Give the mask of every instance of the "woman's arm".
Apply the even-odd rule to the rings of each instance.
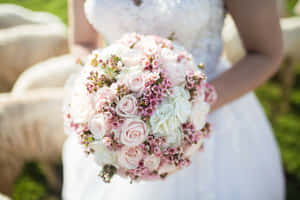
[[[225,0],[226,5],[236,24],[246,50],[246,56],[243,58],[234,66],[212,82],[216,89],[219,97],[216,103],[213,105],[212,110],[216,109],[227,103],[228,103],[250,91],[255,89],[267,80],[278,70],[281,60],[283,46],[282,42],[280,26],[276,8],[275,1],[271,0]]]
[[[86,18],[85,16],[84,9],[84,0],[68,0],[69,14],[69,46],[71,53],[77,57],[83,57],[87,55],[92,51],[90,50],[96,49],[99,45],[99,36],[98,34],[89,23]]]

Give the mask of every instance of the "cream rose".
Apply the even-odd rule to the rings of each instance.
[[[132,95],[125,95],[118,103],[116,109],[116,111],[119,116],[126,117],[134,117],[136,115],[137,109],[137,102],[136,98]]]
[[[194,124],[196,129],[199,130],[203,128],[206,122],[207,116],[207,115],[210,109],[210,105],[208,103],[200,101],[198,101],[193,104],[191,115],[191,120],[193,124]]]
[[[128,86],[130,90],[139,94],[138,96],[140,96],[140,93],[143,91],[144,87],[144,81],[143,74],[137,73],[133,75],[128,81]]]
[[[88,123],[88,127],[89,129],[95,137],[95,138],[100,139],[105,135],[108,130],[108,126],[105,119],[105,116],[101,115],[103,114],[98,114],[91,118]]]
[[[148,135],[148,132],[146,124],[141,120],[139,119],[127,119],[121,127],[120,139],[121,143],[122,143],[128,146],[136,146],[140,144],[145,141]]]
[[[146,73],[142,71],[143,67],[139,65],[135,65],[137,66],[133,66],[123,69],[122,71],[118,77],[118,79],[122,81],[127,85],[129,89],[138,94],[135,96],[140,96],[144,88],[145,80]]]
[[[141,150],[137,147],[132,147],[124,146],[119,153],[119,164],[123,167],[129,169],[134,169],[138,167],[140,161],[143,157],[143,154]]]
[[[186,68],[182,63],[178,63],[177,60],[177,54],[171,50],[167,48],[163,48],[162,51],[162,67],[165,71],[166,70],[168,77],[174,85],[180,85],[184,83],[186,74]]]
[[[71,115],[74,122],[77,123],[86,123],[95,113],[93,100],[90,95],[87,94],[86,89],[82,88],[78,88],[74,90],[73,91],[71,95],[72,95],[70,101],[67,106],[68,109]]]
[[[152,171],[157,169],[159,166],[160,162],[160,158],[154,155],[151,155],[144,159],[144,166],[148,168]]]
[[[90,148],[94,150],[94,151],[93,155],[94,159],[98,165],[112,164],[116,164],[117,159],[117,155],[115,152],[111,151],[101,142],[94,142],[89,145]]]

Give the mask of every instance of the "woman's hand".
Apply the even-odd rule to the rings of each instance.
[[[235,66],[211,82],[215,87],[219,97],[216,103],[212,107],[212,111],[227,103],[228,103],[250,91],[255,89],[267,80],[278,70],[281,60],[283,47],[281,35],[281,31],[279,23],[279,19],[276,8],[275,1],[269,0],[225,0],[226,5],[236,24],[247,53],[245,57],[240,60]]]
[[[88,22],[85,16],[84,9],[84,0],[69,0],[68,4],[69,10],[69,46],[71,53],[75,56],[79,58],[87,56],[92,50],[98,48],[100,45],[100,39],[99,35]]]

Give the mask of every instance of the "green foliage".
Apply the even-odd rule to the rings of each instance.
[[[42,173],[37,163],[29,163],[27,164],[26,164],[21,175],[16,182],[14,186],[13,196],[12,196],[14,200],[40,200],[45,199],[47,192],[47,184],[45,176]]]
[[[292,92],[291,97],[291,108],[290,112],[276,116],[279,109],[279,105],[281,98],[281,89],[280,82],[275,79],[269,82],[258,89],[256,93],[262,103],[269,118],[272,119],[272,125],[275,132],[275,135],[278,142],[281,150],[282,158],[287,176],[286,180],[287,186],[287,195],[289,200],[295,200],[299,198],[300,184],[300,161],[299,157],[300,147],[300,84],[300,64],[297,69],[297,80]]]
[[[287,10],[289,15],[294,15],[294,14],[293,10],[298,1],[299,0],[286,0],[286,4]]]

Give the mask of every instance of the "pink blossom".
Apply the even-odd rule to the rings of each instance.
[[[212,104],[216,102],[215,101],[217,100],[217,94],[215,89],[211,84],[207,83],[206,82],[205,95],[205,102],[210,103],[208,104]]]

